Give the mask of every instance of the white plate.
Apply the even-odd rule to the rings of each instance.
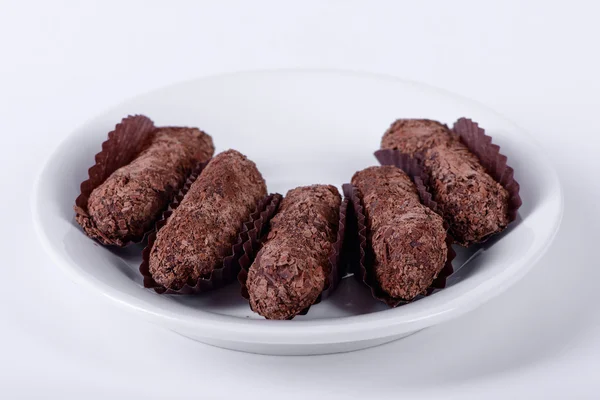
[[[557,176],[545,155],[521,129],[480,104],[428,86],[377,75],[337,71],[305,70],[282,70],[239,73],[205,78],[179,84],[133,98],[102,114],[71,134],[50,157],[39,177],[32,203],[35,224],[42,243],[57,264],[75,280],[89,286],[140,316],[188,337],[213,345],[244,351],[272,354],[319,354],[355,350],[391,341],[472,310],[510,286],[524,275],[549,246],[558,228],[562,213],[562,192]],[[520,182],[523,202],[519,218],[508,230],[477,251],[460,250],[453,266],[460,270],[450,279],[449,287],[422,300],[394,309],[388,309],[370,298],[367,290],[352,279],[345,279],[336,293],[328,300],[312,308],[308,314],[290,321],[266,321],[252,313],[235,284],[216,292],[194,297],[161,296],[143,288],[138,270],[141,247],[118,250],[104,248],[86,237],[75,222],[72,206],[93,159],[106,135],[123,116],[138,113],[149,115],[158,125],[196,125],[212,135],[219,151],[235,147],[255,161],[266,179],[270,191],[283,193],[294,186],[316,183],[342,184],[349,181],[355,171],[376,163],[372,154],[389,124],[398,117],[427,117],[449,123],[464,115],[479,122],[501,147]]]

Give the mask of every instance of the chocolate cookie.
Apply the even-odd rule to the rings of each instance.
[[[233,243],[243,224],[255,209],[259,201],[266,196],[266,184],[255,164],[237,151],[229,150],[214,157],[191,186],[182,201],[167,220],[166,225],[159,230],[149,257],[149,271],[155,281],[166,288],[176,290],[189,283],[193,286],[198,279],[210,276],[213,270],[221,265],[224,257],[230,254]]]
[[[489,236],[505,229],[509,222],[509,194],[505,188],[488,174],[475,154],[471,153],[460,137],[452,132],[444,125],[436,121],[421,119],[401,119],[394,122],[382,138],[381,148],[398,150],[403,153],[418,157],[429,178],[429,184],[433,197],[450,226],[450,232],[457,243],[465,246],[485,240]]]
[[[76,218],[88,235],[107,245],[111,244],[121,246],[130,241],[140,240],[171,200],[173,195],[185,181],[190,171],[197,163],[206,161],[212,157],[214,147],[210,136],[195,128],[166,127],[154,130],[146,139],[141,151],[131,162],[115,171],[101,184],[92,191],[87,202],[87,213],[77,209]],[[118,153],[118,148],[110,150]]]
[[[366,236],[372,259],[369,266],[379,286],[389,297],[406,301],[410,301],[427,290],[444,267],[448,256],[447,237],[443,219],[432,210],[422,204],[416,187],[408,175],[398,168],[390,166],[368,168],[358,172],[352,177],[352,184],[356,189],[364,210],[367,229]]]
[[[271,228],[263,247],[258,253],[254,262],[250,267],[246,283],[251,307],[256,312],[269,319],[289,319],[314,303],[328,283],[327,279],[331,266],[329,261],[339,226],[341,197],[335,186],[325,185],[312,185],[289,190],[282,202],[278,212],[271,221]]]

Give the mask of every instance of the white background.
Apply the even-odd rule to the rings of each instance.
[[[0,2],[0,175],[2,179],[0,246],[2,252],[0,306],[0,397],[91,398],[341,398],[413,398],[417,399],[600,398],[600,290],[600,262],[595,258],[600,222],[600,184],[596,176],[600,170],[598,117],[600,90],[599,7],[595,1],[310,1],[251,1],[175,2],[60,1]],[[317,357],[266,357],[221,350],[196,343],[134,318],[97,295],[68,281],[43,253],[33,232],[28,201],[35,175],[56,144],[84,121],[125,98],[182,80],[231,71],[284,67],[327,67],[378,72],[428,83],[483,102],[531,132],[554,161],[566,193],[564,222],[552,248],[524,280],[473,313],[392,344],[354,353]]]

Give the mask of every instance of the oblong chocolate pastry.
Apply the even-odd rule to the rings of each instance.
[[[289,191],[282,201],[278,212],[271,221],[271,228],[263,247],[258,253],[248,272],[246,285],[251,307],[254,311],[269,319],[289,319],[298,314],[314,303],[329,284],[328,279],[331,267],[330,257],[333,253],[340,222],[341,197],[337,189],[330,185],[313,185],[295,188]]]
[[[149,256],[149,273],[156,282],[165,288],[175,290],[182,288],[188,282],[193,286],[198,279],[210,276],[213,270],[221,266],[224,258],[230,255],[232,246],[240,230],[258,204],[267,194],[265,181],[253,162],[235,150],[229,150],[219,154],[211,160],[196,180],[191,185],[184,198],[168,219],[165,225],[158,232]]]
[[[368,168],[358,172],[352,177],[352,184],[356,189],[362,203],[367,228],[366,237],[371,259],[368,266],[378,285],[388,298],[386,302],[393,306],[412,300],[419,295],[425,293],[445,266],[450,252],[448,248],[446,231],[443,219],[431,209],[422,204],[416,187],[408,175],[398,168],[390,166]]]
[[[104,244],[122,246],[131,241],[140,240],[167,206],[176,192],[183,184],[194,166],[199,162],[204,162],[211,158],[214,152],[214,146],[210,136],[196,128],[172,127],[157,128],[146,138],[141,150],[131,162],[117,169],[98,186],[92,190],[87,201],[87,213],[76,208],[77,213],[76,218],[87,234]],[[112,148],[112,152],[119,152],[119,148]]]
[[[436,121],[423,119],[401,119],[394,122],[382,137],[381,148],[397,150],[418,158],[429,178],[428,186],[450,227],[451,234],[457,243],[465,246],[485,240],[489,236],[505,229],[509,222],[509,194],[505,188],[488,174],[476,155],[472,153],[456,134],[452,132],[444,125]]]

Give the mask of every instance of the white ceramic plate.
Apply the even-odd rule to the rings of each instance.
[[[388,77],[352,72],[311,70],[282,70],[239,73],[205,78],[175,85],[130,99],[95,118],[67,137],[50,157],[39,177],[32,203],[34,219],[41,241],[56,263],[76,281],[85,284],[140,316],[188,337],[213,345],[244,351],[272,354],[319,354],[355,350],[391,341],[472,310],[510,286],[524,275],[549,246],[558,228],[562,213],[562,194],[558,178],[549,161],[529,136],[516,126],[480,104],[428,86]],[[108,133],[123,116],[138,113],[148,115],[159,125],[196,125],[212,135],[218,151],[235,147],[255,161],[266,179],[270,191],[283,193],[294,186],[318,183],[342,184],[349,181],[355,171],[377,163],[372,154],[378,147],[381,136],[392,121],[400,117],[426,117],[452,124],[458,117],[466,116],[478,121],[502,148],[520,183],[523,203],[518,220],[505,232],[480,249],[459,251],[453,267],[457,270],[446,289],[413,303],[391,310],[369,298],[368,290],[351,279],[345,279],[336,293],[326,301],[311,308],[308,314],[290,321],[267,321],[252,313],[246,301],[240,297],[237,283],[216,292],[194,297],[162,296],[143,288],[139,270],[141,247],[119,250],[104,248],[86,237],[75,222],[72,206],[94,157]]]

